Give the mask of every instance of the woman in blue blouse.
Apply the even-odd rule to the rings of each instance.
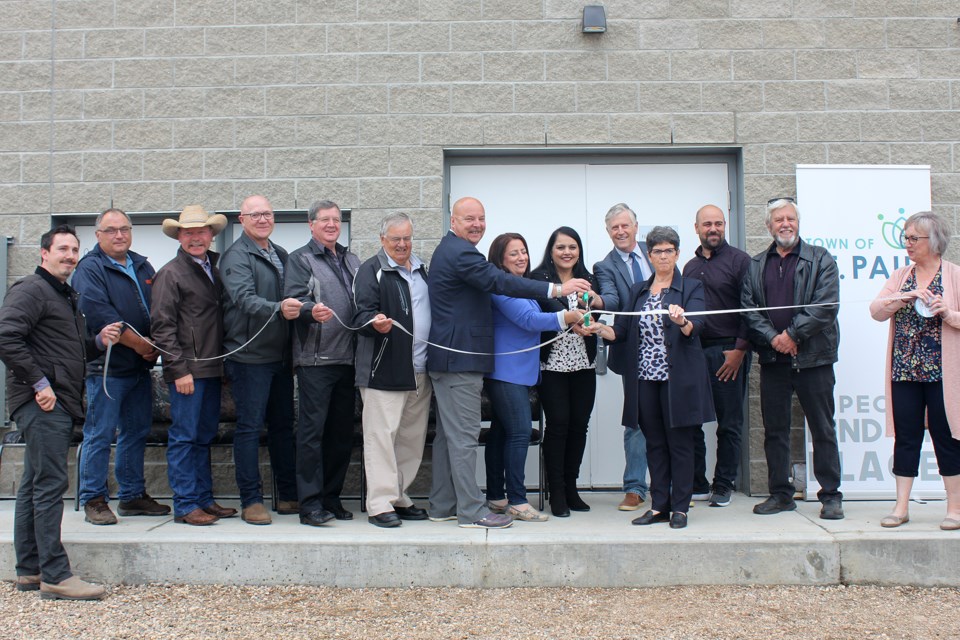
[[[491,402],[493,416],[485,450],[488,507],[495,512],[508,514],[516,519],[535,522],[545,521],[549,518],[532,507],[526,499],[524,471],[532,426],[528,388],[539,381],[539,349],[532,349],[521,353],[495,356],[494,370],[486,375],[485,386]],[[541,331],[557,331],[581,320],[583,314],[577,310],[552,313],[542,312],[536,301],[492,294],[494,337],[494,350],[497,354],[531,348],[538,345]],[[491,245],[487,259],[497,267],[516,276],[525,277],[530,271],[527,243],[520,234],[506,233],[497,237]]]

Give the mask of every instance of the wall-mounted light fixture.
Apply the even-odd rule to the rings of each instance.
[[[596,33],[604,33],[606,30],[606,23],[605,10],[603,5],[586,5],[583,10],[582,32],[587,34]]]

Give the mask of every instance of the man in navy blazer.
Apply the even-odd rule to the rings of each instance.
[[[574,292],[589,292],[590,283],[582,279],[572,279],[563,284],[536,282],[508,274],[489,263],[476,248],[485,233],[485,211],[481,202],[470,196],[455,201],[451,211],[451,230],[444,237],[433,254],[430,266],[429,293],[432,317],[428,349],[428,368],[437,401],[437,432],[433,445],[433,468],[429,515],[432,521],[458,520],[460,526],[468,528],[505,528],[513,522],[511,516],[490,513],[476,480],[476,458],[481,419],[480,400],[484,373],[493,370],[493,326],[490,294],[494,293],[523,298],[559,297]],[[443,345],[459,352],[432,346]]]
[[[624,203],[619,203],[610,208],[605,216],[605,227],[615,246],[604,259],[594,265],[593,271],[599,287],[606,311],[622,311],[630,298],[630,290],[634,283],[644,281],[650,277],[652,271],[646,247],[637,241],[638,224],[636,214]],[[637,510],[648,494],[646,440],[638,425],[624,428],[625,469],[623,479],[624,498],[618,508],[623,511]],[[613,371],[623,377],[628,367],[627,350],[623,343],[609,346],[608,366]]]

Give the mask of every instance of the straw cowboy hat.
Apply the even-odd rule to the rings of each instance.
[[[182,228],[196,228],[210,226],[214,237],[225,228],[228,222],[226,217],[221,214],[210,214],[200,205],[187,205],[180,214],[178,220],[166,219],[162,221],[162,230],[165,235],[174,239],[178,239],[178,231]]]

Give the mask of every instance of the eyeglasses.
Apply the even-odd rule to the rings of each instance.
[[[675,254],[677,250],[673,248],[669,248],[665,249],[654,249],[649,251],[650,255],[658,258],[663,257],[669,257]]]
[[[128,226],[124,226],[122,227],[109,227],[102,229],[98,229],[97,232],[105,234],[109,236],[117,235],[118,234],[126,236],[132,231],[132,227]]]
[[[254,221],[258,221],[262,219],[268,221],[273,219],[274,215],[273,211],[264,211],[260,212],[254,212],[243,215]]]
[[[916,244],[919,240],[924,239],[928,239],[930,236],[925,236],[909,235],[901,234],[900,239],[903,246]]]
[[[398,245],[402,243],[406,244],[410,244],[412,241],[412,236],[404,236],[400,237],[394,236],[384,236],[389,243],[393,245]]]
[[[322,217],[314,219],[314,221],[324,225],[332,223],[337,225],[341,224],[341,219],[338,217],[332,218],[334,217]]]
[[[771,199],[767,201],[767,206],[769,206],[776,202],[781,201],[785,201],[791,203],[796,204],[796,199],[792,197],[786,196],[779,196]]]

